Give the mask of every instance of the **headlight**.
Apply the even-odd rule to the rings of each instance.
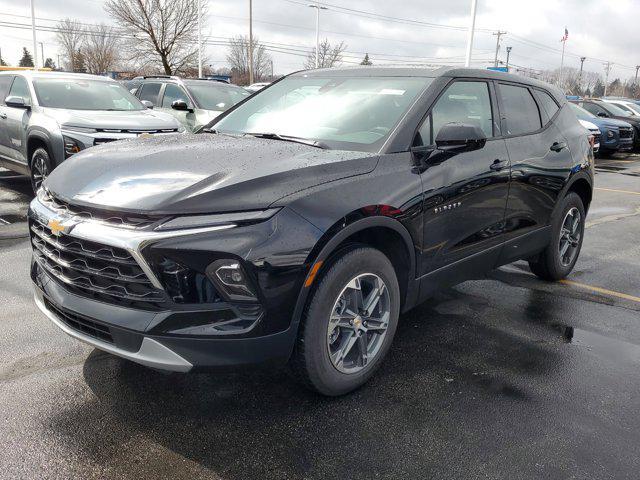
[[[80,152],[82,148],[81,144],[76,140],[70,137],[63,136],[64,147],[65,153],[65,158],[68,158],[73,155]]]
[[[614,132],[612,130],[608,130],[607,133],[607,138],[611,139],[614,138]]]
[[[257,223],[271,218],[280,209],[276,208],[265,210],[241,212],[206,215],[193,215],[176,217],[156,227],[155,230],[160,231],[206,227],[223,225],[244,224]]]

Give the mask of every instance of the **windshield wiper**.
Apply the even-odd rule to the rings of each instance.
[[[250,135],[259,138],[264,138],[298,143],[311,146],[318,148],[325,149],[331,148],[326,144],[322,142],[299,137],[285,135],[281,135],[276,133],[247,133],[244,135]]]

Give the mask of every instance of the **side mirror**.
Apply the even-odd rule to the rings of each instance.
[[[172,109],[180,111],[192,111],[184,100],[176,100],[172,102],[171,107]]]
[[[8,96],[5,100],[5,104],[9,107],[26,109],[30,109],[31,107],[30,105],[26,104],[26,103],[23,97],[17,96]]]
[[[148,109],[153,109],[154,107],[153,103],[147,100],[142,100],[141,103]]]
[[[605,118],[609,116],[607,113],[603,112],[598,112],[597,116],[601,117],[605,117]]]
[[[436,137],[435,143],[438,150],[450,152],[461,152],[477,150],[483,148],[487,140],[486,136],[480,127],[473,125],[461,123],[449,123],[442,126]]]

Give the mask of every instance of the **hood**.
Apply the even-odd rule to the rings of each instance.
[[[631,127],[631,124],[628,122],[611,118],[598,117],[597,119],[589,120],[596,124],[603,127],[616,128],[621,127]]]
[[[165,214],[212,213],[262,209],[291,194],[320,184],[370,172],[377,165],[377,154],[358,152],[319,149],[311,146],[276,140],[208,134],[193,135],[169,135],[115,142],[92,148],[71,157],[54,170],[43,186],[57,197],[69,203],[116,211]]]
[[[92,128],[119,129],[128,129],[145,130],[176,128],[180,125],[177,120],[169,114],[148,109],[136,111],[107,111],[85,110],[70,110],[64,109],[44,108],[46,115],[56,120],[62,126]]]
[[[591,131],[598,130],[600,129],[593,123],[589,121],[581,119],[578,119],[579,123],[585,128]]]

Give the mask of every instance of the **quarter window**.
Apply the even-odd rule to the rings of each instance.
[[[139,98],[141,101],[145,100],[151,102],[154,106],[158,107],[158,98],[161,85],[160,83],[146,83],[141,86],[140,91]]]
[[[556,113],[559,109],[558,105],[552,97],[547,93],[543,91],[539,90],[535,90],[536,97],[541,108],[541,114],[543,117],[543,123],[546,124]]]
[[[459,81],[451,85],[438,100],[432,109],[431,113],[423,123],[414,142],[415,145],[429,145],[433,143],[440,129],[445,125],[451,123],[461,123],[475,125],[481,128],[488,138],[493,137],[493,117],[489,90],[487,82]]]
[[[186,94],[183,89],[176,85],[172,84],[166,84],[165,90],[163,95],[162,108],[171,108],[172,103],[177,100],[182,100],[188,105],[190,104],[189,100]]]
[[[8,96],[13,96],[22,97],[27,105],[31,105],[31,96],[27,82],[24,78],[20,76],[16,76],[14,81],[12,85]]]
[[[524,87],[502,84],[498,86],[503,103],[503,107],[507,122],[507,135],[519,135],[533,132],[542,128],[540,113],[537,105],[533,97],[528,89]]]

